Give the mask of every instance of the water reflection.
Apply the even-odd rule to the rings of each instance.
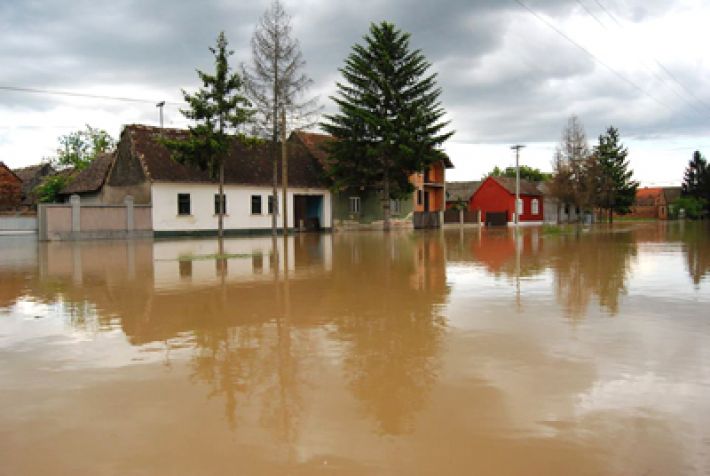
[[[223,473],[236,460],[251,473],[316,473],[324,468],[351,474],[380,473],[642,473],[652,468],[665,473],[683,465],[696,471],[706,469],[692,443],[706,437],[709,378],[706,323],[701,316],[708,299],[700,290],[708,271],[708,231],[696,226],[664,225],[624,226],[560,235],[545,235],[539,230],[445,230],[440,232],[364,233],[225,240],[223,252],[229,257],[216,264],[217,244],[210,240],[56,243],[0,242],[0,359],[0,407],[14,408],[0,416],[0,455],[12,473],[28,473],[31,446],[61,469],[67,456],[52,453],[47,441],[67,451],[71,440],[57,436],[43,423],[52,419],[89,442],[96,423],[137,446],[88,452],[86,473],[112,461],[111,469],[130,471],[124,460],[155,462],[149,473]],[[170,442],[170,462],[198,461],[178,471],[154,451],[157,440]],[[195,446],[176,456],[173,447],[184,440]],[[600,315],[616,315],[618,319],[593,319]],[[224,456],[205,458],[213,450]]]

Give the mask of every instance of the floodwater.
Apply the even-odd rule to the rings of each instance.
[[[482,474],[641,475],[710,474],[710,228],[697,223],[637,223],[553,236],[528,228],[518,237],[509,230],[450,229],[433,232],[307,234],[271,242],[271,238],[226,239],[227,259],[215,260],[215,240],[54,243],[38,243],[29,237],[0,237],[0,474],[183,475],[244,474]]]

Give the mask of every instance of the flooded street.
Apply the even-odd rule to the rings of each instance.
[[[0,475],[39,474],[552,474],[657,475],[710,473],[710,228],[692,223],[636,223],[567,234],[544,234],[541,229],[527,229],[517,238],[511,230],[450,229],[432,232],[305,234],[277,240],[275,254],[271,237],[225,240],[226,259],[215,260],[216,240],[39,243],[26,236],[0,236]]]

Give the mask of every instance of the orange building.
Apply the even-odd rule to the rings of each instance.
[[[677,199],[680,195],[680,187],[645,187],[637,189],[636,193],[635,202],[631,209],[630,213],[624,216],[629,217],[668,220],[670,214],[669,208],[673,201]]]

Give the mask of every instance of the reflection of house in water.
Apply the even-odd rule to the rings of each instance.
[[[296,439],[308,377],[327,365],[335,382],[345,381],[345,387],[356,397],[373,424],[383,433],[396,434],[412,430],[416,413],[421,409],[436,381],[445,322],[439,308],[447,299],[445,244],[439,234],[387,234],[364,234],[330,235],[310,234],[277,239],[277,252],[273,254],[269,238],[225,240],[225,252],[229,257],[224,276],[217,273],[213,241],[41,242],[37,266],[25,293],[50,302],[85,304],[98,329],[121,328],[130,344],[144,348],[183,349],[181,356],[189,358],[190,376],[209,385],[213,394],[223,396],[228,420],[235,426],[246,405],[259,414],[258,421],[276,428],[283,442]],[[313,359],[326,349],[330,359]]]

